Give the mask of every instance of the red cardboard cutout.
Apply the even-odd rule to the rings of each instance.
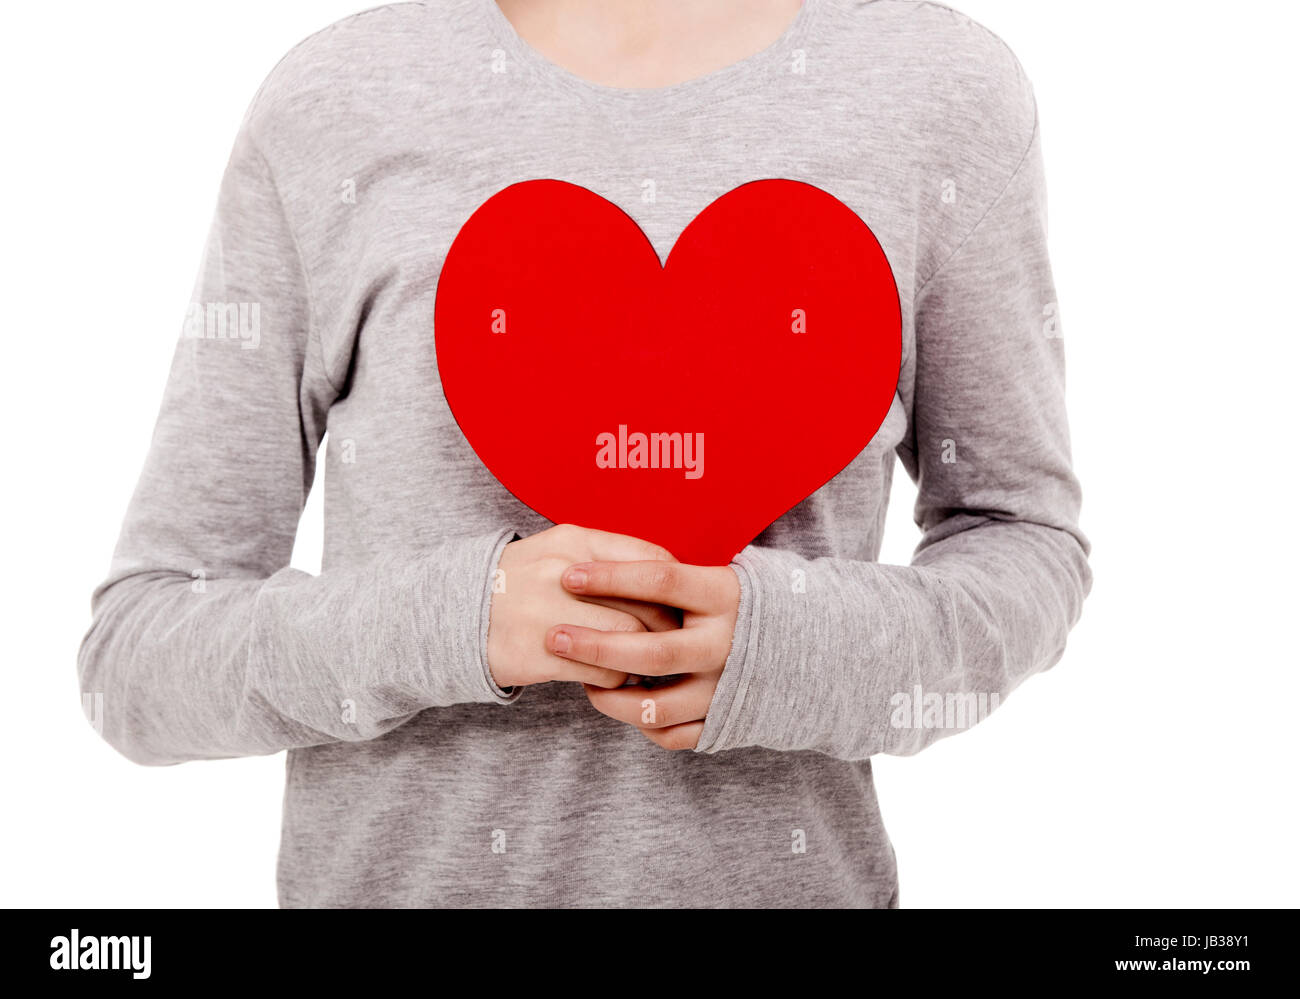
[[[844,204],[814,186],[789,180],[763,180],[743,185],[714,201],[688,225],[663,265],[638,225],[616,206],[584,188],[551,179],[513,184],[485,202],[464,225],[448,252],[436,290],[435,325],[438,368],[448,404],[472,448],[508,490],[547,519],[631,535],[663,545],[682,562],[723,566],[776,519],[825,484],[856,457],[878,431],[896,392],[901,356],[901,320],[897,288],[885,254],[869,228]]]

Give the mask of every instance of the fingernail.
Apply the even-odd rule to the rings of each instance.
[[[571,647],[571,638],[569,634],[565,632],[558,632],[553,639],[553,648],[556,653],[563,654],[568,653]]]
[[[564,578],[565,585],[575,589],[584,588],[587,582],[588,576],[586,569],[576,568],[571,568],[566,571]]]

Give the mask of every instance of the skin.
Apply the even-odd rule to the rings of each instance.
[[[695,749],[729,652],[737,617],[741,585],[732,568],[682,565],[666,549],[632,538],[565,524],[506,546],[500,564],[506,579],[505,592],[493,594],[488,635],[489,669],[501,687],[560,681],[581,682],[591,705],[609,717],[633,727],[658,746],[672,750]],[[498,4],[521,38],[553,62],[592,82],[622,89],[664,87],[702,76],[762,51],[781,37],[798,12],[800,0],[500,0]],[[674,678],[650,688],[645,678]]]
[[[552,655],[544,637],[554,623],[565,621],[599,633],[618,634],[679,629],[682,617],[673,609],[632,599],[573,593],[562,586],[560,579],[571,563],[596,559],[608,560],[667,561],[673,557],[663,548],[625,536],[560,524],[548,530],[505,546],[499,564],[504,586],[492,594],[487,645],[489,668],[499,687],[520,686],[553,681],[581,682],[599,688],[617,687],[627,682],[627,671]]]
[[[770,46],[786,31],[802,4],[798,0],[599,0],[498,0],[498,5],[522,39],[554,63],[587,80],[607,86],[633,89],[663,87],[696,78],[744,59]]]
[[[663,548],[635,538],[568,525],[558,526],[505,546],[500,562],[506,587],[492,596],[488,638],[488,662],[495,681],[503,687],[558,681],[580,682],[595,709],[640,731],[647,739],[668,750],[694,749],[727,658],[737,618],[741,586],[732,568],[680,564]],[[645,678],[675,678],[648,690]]]
[[[635,686],[607,689],[585,685],[589,701],[603,714],[633,726],[662,748],[676,750],[695,749],[704,726],[704,721],[727,660],[737,619],[740,585],[732,567],[703,567],[659,560],[632,562],[587,562],[568,567],[561,580],[566,590],[574,594],[655,602],[682,610],[682,627],[668,632],[618,633],[565,623],[548,631],[546,646],[559,657],[607,669],[617,668],[642,677],[680,677],[651,691]]]

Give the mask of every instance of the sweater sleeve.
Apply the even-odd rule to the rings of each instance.
[[[805,559],[793,553],[750,545],[734,560],[743,595],[733,646],[696,750],[704,752],[756,746],[785,751],[810,750],[857,761],[879,753],[909,755],[984,718],[1025,678],[1058,663],[1091,585],[1090,543],[1078,526],[1081,490],[1072,469],[1065,400],[1063,345],[1055,321],[1055,296],[1046,239],[1046,191],[1037,122],[1026,151],[1002,192],[967,237],[919,290],[915,300],[916,366],[910,433],[897,452],[919,489],[915,515],[923,535],[908,567],[837,558]],[[802,570],[804,585],[792,592],[794,570]]]
[[[458,538],[313,576],[288,567],[297,525],[311,482],[328,409],[335,396],[313,328],[309,281],[271,169],[256,140],[252,108],[241,125],[225,172],[185,327],[177,344],[147,460],[125,517],[108,576],[93,592],[91,624],[77,656],[81,689],[105,740],[133,761],[150,764],[273,753],[290,748],[378,737],[425,709],[469,702],[506,703],[519,694],[497,688],[486,665],[486,638],[492,574],[512,530]]]

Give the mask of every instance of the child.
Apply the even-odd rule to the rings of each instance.
[[[252,102],[233,146],[186,333],[180,338],[150,453],[78,661],[83,691],[103,693],[103,736],[129,758],[147,765],[289,751],[278,883],[282,906],[898,906],[896,862],[873,793],[871,756],[914,753],[973,722],[1029,675],[1057,663],[1091,584],[1064,404],[1064,365],[1048,251],[1040,129],[1032,89],[1014,55],[991,33],[944,5],[906,0],[701,0],[667,5],[646,0],[436,0],[379,7],[312,35],[278,63]],[[599,194],[632,216],[663,261],[688,223],[720,196],[755,179],[786,178],[814,185],[849,206],[879,239],[897,283],[904,345],[896,395],[879,431],[848,468],[769,527],[727,567],[688,566],[646,541],[547,521],[515,499],[472,452],[441,391],[432,318],[441,265],[462,224],[496,191],[532,178],[557,178]],[[920,543],[910,567],[877,563],[895,454],[918,485]],[[325,430],[326,543],[319,577],[286,567]],[[583,406],[583,383],[554,384],[554,406]],[[817,386],[792,386],[792,396],[754,405],[797,407]],[[635,679],[670,676],[651,696]]]

